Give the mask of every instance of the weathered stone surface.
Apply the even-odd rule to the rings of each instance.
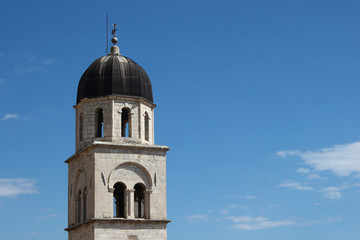
[[[67,160],[68,166],[68,182],[69,186],[68,201],[68,224],[69,240],[96,239],[107,240],[124,239],[151,240],[167,240],[167,234],[166,228],[168,221],[166,207],[166,152],[170,149],[165,146],[154,145],[154,105],[143,100],[129,97],[120,97],[111,96],[94,99],[85,99],[76,106],[76,153]],[[125,218],[114,218],[114,184],[120,182],[126,186],[125,192]],[[143,185],[145,202],[144,207],[145,219],[134,219],[134,187],[137,183]],[[124,107],[131,109],[131,114],[129,126],[131,137],[121,137],[121,114]],[[97,120],[96,112],[100,107],[103,111],[103,137],[95,138]],[[149,118],[149,139],[145,140],[145,116],[146,112]],[[80,126],[82,126],[82,140],[80,140]]]

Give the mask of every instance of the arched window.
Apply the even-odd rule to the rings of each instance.
[[[83,202],[83,219],[84,223],[86,220],[86,216],[87,212],[86,214],[87,209],[87,205],[86,203],[87,199],[87,195],[86,186],[84,189],[82,198]]]
[[[83,139],[83,120],[84,122],[83,118],[83,114],[81,112],[79,121],[79,140],[82,141]]]
[[[114,217],[126,218],[125,217],[125,199],[124,192],[126,188],[125,184],[121,183],[122,182],[117,182],[114,186],[114,191],[113,195],[114,199]]]
[[[123,109],[122,107],[121,120],[121,136],[124,137],[131,137],[131,110],[128,108],[124,107]]]
[[[76,209],[76,223],[80,223],[81,221],[81,202],[82,198],[81,200],[82,196],[81,191],[80,189],[77,196]]]
[[[134,187],[135,191],[134,196],[134,208],[135,218],[145,218],[145,204],[144,193],[145,189],[142,184],[136,184]]]
[[[94,137],[103,137],[103,111],[101,108],[96,111],[96,124],[95,128],[96,126],[95,132],[96,130],[96,136]]]
[[[149,141],[149,116],[147,112],[145,112],[144,120],[145,128],[145,140],[148,141]]]

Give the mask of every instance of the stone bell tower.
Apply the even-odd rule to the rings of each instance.
[[[121,239],[142,240],[166,240],[168,222],[166,208],[166,154],[168,147],[154,144],[154,107],[151,82],[143,68],[130,59],[120,54],[115,33],[116,29],[114,24],[113,45],[109,54],[95,60],[82,75],[78,86],[77,101],[74,107],[76,111],[76,153],[65,161],[68,165],[68,228],[68,240],[117,240]]]

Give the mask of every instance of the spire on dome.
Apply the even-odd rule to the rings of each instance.
[[[116,27],[118,26],[115,22],[112,26],[115,28],[112,31],[113,39],[112,37],[111,41],[114,45],[110,48],[110,54],[113,55],[120,55],[119,48],[116,44],[118,42],[118,38],[116,38],[116,33],[117,29]]]
[[[111,42],[115,45],[118,41],[117,37],[116,39],[116,34],[117,28],[115,27],[119,26],[115,23],[112,25],[114,28],[112,31],[113,39],[112,37]]]

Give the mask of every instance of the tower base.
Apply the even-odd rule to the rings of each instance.
[[[112,218],[110,219],[92,219],[84,223],[75,225],[65,229],[69,234],[68,240],[101,240],[105,239],[110,240],[167,240],[167,224],[171,221],[167,220],[159,220],[137,219],[122,219]]]

